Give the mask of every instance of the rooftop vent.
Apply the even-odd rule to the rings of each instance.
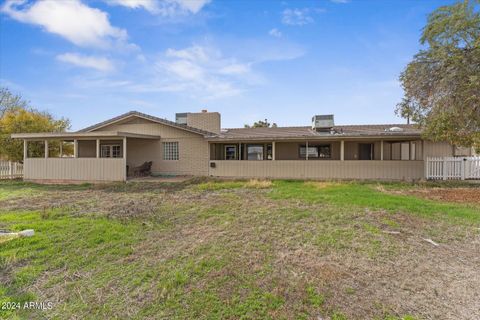
[[[312,119],[312,129],[316,130],[317,131],[330,131],[334,126],[334,115],[315,115]]]
[[[391,127],[387,129],[385,129],[385,131],[390,132],[403,132],[404,130],[403,128],[397,127]]]
[[[176,121],[174,121],[178,124],[185,125],[187,125],[187,113],[176,113]]]

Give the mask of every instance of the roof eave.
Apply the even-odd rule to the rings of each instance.
[[[308,136],[282,137],[221,137],[215,137],[207,138],[208,141],[237,141],[241,140],[250,141],[277,141],[281,140],[285,141],[306,140],[339,140],[350,139],[354,140],[361,139],[377,139],[384,140],[407,139],[421,139],[421,134],[409,134],[400,134],[393,135],[389,134],[381,135],[346,135],[324,136]]]

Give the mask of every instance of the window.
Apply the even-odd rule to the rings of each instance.
[[[177,142],[163,142],[163,160],[179,160],[179,143]]]
[[[331,158],[331,145],[329,144],[323,144],[321,145],[312,145],[314,146],[309,145],[308,150],[308,158]],[[300,145],[300,148],[299,153],[301,158],[306,158],[307,156],[307,149],[306,145]]]
[[[374,156],[373,149],[374,151],[374,146],[373,144],[359,143],[359,160],[373,160]]]
[[[119,145],[101,145],[101,158],[120,158],[122,157],[121,150],[121,146]]]
[[[250,160],[263,160],[264,158],[263,154],[264,150],[264,146],[262,145],[248,145],[247,148],[247,159]]]
[[[226,145],[225,148],[225,160],[237,160],[237,146],[235,145]]]
[[[321,158],[331,158],[331,145],[319,145],[318,148],[318,157]]]
[[[273,158],[273,151],[272,144],[267,144],[266,149],[267,160],[272,160]]]

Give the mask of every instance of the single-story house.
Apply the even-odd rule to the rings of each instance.
[[[15,133],[11,137],[24,140],[24,179],[29,181],[46,182],[79,182],[126,181],[133,173],[133,169],[146,162],[152,162],[152,175],[184,175],[249,178],[337,179],[415,180],[425,178],[425,161],[426,157],[457,156],[471,156],[471,150],[453,146],[446,142],[435,142],[422,139],[421,130],[414,125],[402,124],[367,125],[334,125],[333,115],[314,116],[310,126],[296,127],[249,128],[222,129],[220,113],[203,111],[196,113],[177,113],[175,122],[134,111],[127,113],[76,132],[58,133]],[[33,153],[31,149],[43,151]]]

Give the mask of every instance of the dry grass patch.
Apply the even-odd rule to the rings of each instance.
[[[249,188],[258,189],[264,189],[271,188],[273,184],[272,181],[268,180],[250,179],[245,185],[245,187]]]
[[[341,183],[330,181],[307,181],[303,184],[305,184],[305,186],[313,187],[319,189],[324,189],[336,186],[337,186]]]

